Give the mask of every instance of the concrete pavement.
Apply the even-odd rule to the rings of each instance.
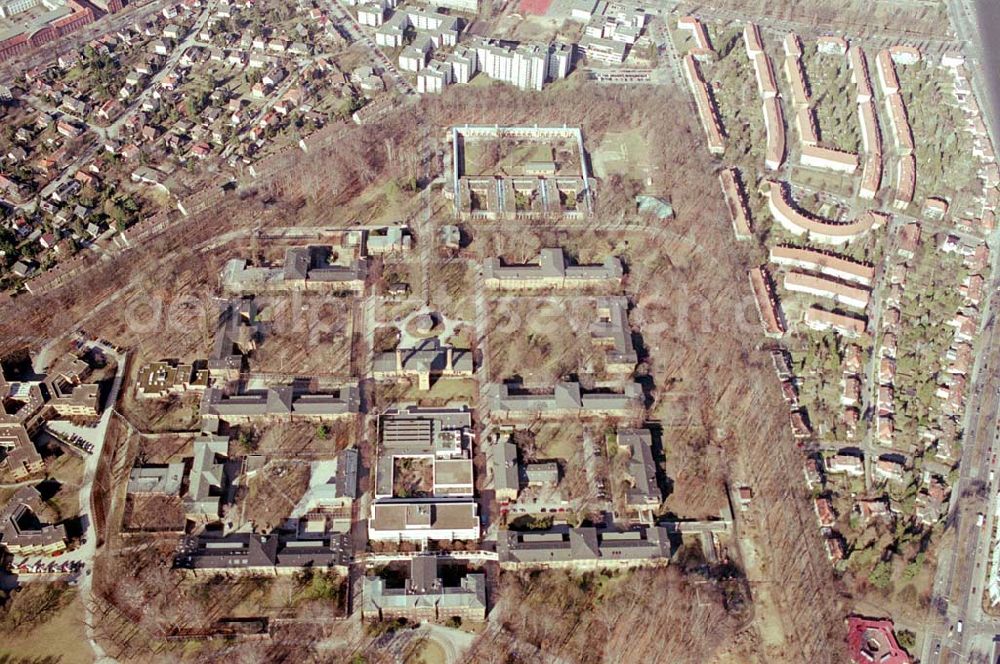
[[[83,483],[79,495],[81,513],[88,515],[86,519],[85,543],[80,548],[80,557],[92,571],[97,548],[98,537],[92,516],[93,512],[93,483],[103,451],[109,424],[125,374],[127,355],[99,342],[93,342],[92,345],[114,357],[117,363],[117,370],[99,423],[93,433],[94,450],[85,463]],[[87,637],[95,656],[95,661],[104,664],[116,661],[108,657],[96,640],[94,628],[95,618],[93,611],[93,575],[87,571],[81,579],[79,590],[85,609],[85,625]]]

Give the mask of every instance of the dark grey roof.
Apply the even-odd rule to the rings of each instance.
[[[342,451],[337,458],[337,462],[335,482],[337,495],[348,497],[354,499],[358,499],[358,479],[359,453],[356,448],[350,448]]]
[[[44,547],[66,539],[65,527],[61,524],[57,525],[39,524],[33,513],[42,503],[41,495],[34,486],[26,486],[18,489],[0,512],[0,543],[7,546]]]
[[[497,491],[506,490],[511,490],[517,493],[519,489],[519,474],[517,452],[517,447],[509,438],[495,443],[491,450],[491,456],[494,480],[494,486]]]
[[[636,364],[639,360],[632,341],[632,334],[628,319],[628,302],[626,297],[614,297],[600,298],[597,304],[600,320],[590,325],[590,332],[592,337],[599,340],[611,340],[611,346],[606,356],[609,363],[618,364]]]
[[[400,349],[403,372],[428,372],[438,374],[444,372],[447,366],[447,347],[443,347],[437,338],[430,338],[422,341],[412,348]],[[473,370],[473,359],[471,351],[463,349],[452,349],[452,368],[454,372],[471,374]],[[391,373],[397,371],[397,362],[396,351],[376,353],[373,360],[373,367],[376,372]]]
[[[576,280],[587,281],[604,279],[611,280],[620,280],[624,274],[624,269],[619,259],[613,256],[609,257],[600,265],[569,265],[562,248],[543,248],[540,253],[538,263],[534,265],[502,265],[498,258],[488,258],[484,264],[483,272],[486,279],[514,280],[563,279],[569,282]]]
[[[670,558],[671,550],[667,529],[661,526],[639,527],[624,531],[591,527],[572,528],[560,526],[544,531],[521,532],[508,530],[499,532],[497,548],[501,563],[535,563],[539,564],[581,561],[645,560]]]
[[[410,592],[423,593],[432,592],[440,587],[441,583],[437,573],[437,556],[429,555],[411,557],[410,564],[410,577],[407,582],[407,588]]]
[[[410,562],[410,575],[403,588],[388,588],[383,578],[365,576],[362,583],[363,613],[377,617],[383,611],[434,611],[441,619],[450,615],[452,611],[464,611],[470,609],[486,610],[486,576],[480,573],[467,574],[463,576],[458,586],[445,586],[437,573],[438,559],[432,555],[414,556]]]
[[[244,534],[234,534],[219,538],[189,536],[183,539],[174,560],[174,567],[192,569],[228,569],[274,567],[321,567],[346,564],[350,559],[350,543],[346,535],[333,536],[328,540],[299,540],[276,535]]]
[[[243,363],[244,353],[258,333],[257,314],[256,305],[253,298],[233,298],[227,302],[220,314],[212,350],[208,358],[208,369],[240,369]]]
[[[659,502],[661,496],[656,478],[656,464],[653,458],[651,433],[645,429],[623,429],[618,431],[617,438],[618,445],[628,448],[630,456],[628,470],[633,482],[626,491],[626,497],[629,504],[643,504]]]
[[[330,247],[308,246],[287,249],[285,257],[284,266],[284,280],[304,280],[330,282],[363,280],[367,273],[366,263],[361,259],[354,260],[350,266],[343,266],[329,263]]]
[[[582,394],[579,383],[557,383],[552,389],[552,393],[511,393],[511,384],[491,384],[487,386],[487,398],[491,410],[526,415],[543,415],[548,412],[578,411],[584,414],[588,411],[625,410],[637,403],[642,394],[640,386],[636,383],[626,383],[623,393],[596,393]]]
[[[225,420],[226,416],[239,417],[266,416],[300,414],[305,415],[334,416],[358,411],[357,387],[351,386],[342,387],[337,395],[308,393],[304,394],[296,394],[291,386],[277,386],[261,391],[246,392],[242,394],[226,395],[218,388],[207,388],[202,399],[201,414],[217,416]]]
[[[184,497],[185,508],[189,514],[198,514],[211,517],[217,517],[219,513],[220,497],[225,481],[224,465],[217,462],[217,457],[228,455],[228,439],[221,436],[208,436],[194,440],[193,445],[193,460],[189,480],[188,490]]]

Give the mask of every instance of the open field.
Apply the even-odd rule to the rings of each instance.
[[[126,531],[142,531],[147,532],[170,531],[183,532],[185,525],[185,513],[181,498],[177,496],[169,496],[153,494],[128,494],[126,498],[122,528]]]
[[[375,394],[376,404],[380,406],[387,406],[400,402],[413,402],[423,406],[442,406],[454,401],[471,402],[477,393],[475,381],[467,378],[446,378],[432,381],[430,390],[425,391],[419,389],[417,383],[403,380],[381,383],[376,387]]]
[[[433,261],[430,265],[429,277],[430,283],[430,300],[432,307],[446,316],[457,319],[472,322],[475,316],[475,302],[470,286],[475,278],[478,266],[460,259],[451,259],[443,261]]]
[[[569,421],[565,422],[545,422],[537,423],[526,429],[515,432],[515,441],[518,446],[522,458],[530,462],[537,461],[561,459],[571,459],[581,447],[583,436],[583,426],[580,422]]]
[[[52,523],[56,523],[74,518],[80,514],[79,492],[83,479],[83,471],[84,463],[83,458],[63,450],[62,453],[46,464],[46,470],[48,477],[58,483],[58,491],[46,501],[44,511],[39,516]]]
[[[172,394],[158,398],[140,398],[133,386],[135,382],[127,383],[123,386],[121,400],[121,412],[133,426],[146,433],[159,433],[189,431],[195,430],[199,423],[200,392],[193,392],[186,394]],[[139,366],[133,363],[137,373]]]
[[[542,512],[546,511],[554,504],[565,504],[567,512],[559,514],[559,518],[574,523],[591,512],[598,512],[587,476],[584,455],[585,426],[579,421],[568,420],[560,422],[537,422],[526,428],[514,431],[514,441],[518,448],[521,460],[526,463],[545,462],[557,462],[559,469],[559,481],[556,487],[545,486],[525,488],[519,496],[518,503],[530,511],[535,500],[545,507]],[[596,438],[601,437],[599,433],[589,432]]]
[[[192,454],[192,443],[196,433],[187,434],[182,433],[174,435],[158,435],[154,437],[139,436],[137,455],[137,461],[148,464],[165,464],[182,460],[187,455]]]
[[[409,653],[408,660],[414,664],[447,664],[447,654],[443,647],[433,638],[425,638],[415,644]],[[533,2],[537,4],[537,0],[527,0]],[[526,3],[522,2],[522,6]]]
[[[641,182],[649,175],[649,147],[645,139],[639,132],[634,130],[618,133],[609,133],[597,148],[592,153],[595,175],[602,179],[615,175]]]
[[[12,607],[4,610],[9,612],[3,619],[4,624],[0,628],[0,660],[14,662],[57,662],[61,664],[85,664],[93,661],[92,651],[82,646],[86,641],[84,630],[84,608],[75,590],[48,584],[32,584],[15,594]],[[18,621],[10,613],[28,611],[27,622],[12,629],[6,623]]]
[[[376,274],[376,288],[378,293],[384,295],[391,286],[405,285],[408,293],[413,294],[419,297],[421,293],[421,271],[419,263],[414,260],[387,257],[382,263]]]
[[[464,139],[462,143],[462,157],[459,172],[465,176],[492,176],[496,175],[513,176],[531,175],[536,172],[531,165],[550,163],[555,165],[555,175],[579,176],[581,172],[581,159],[575,143],[567,139],[555,139],[540,140],[501,137],[497,139],[475,137],[475,139]]]

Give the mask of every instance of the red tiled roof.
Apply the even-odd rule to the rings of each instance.
[[[869,619],[858,616],[850,616],[847,621],[848,625],[847,644],[852,661],[861,664],[868,664],[873,661],[877,661],[881,664],[908,664],[912,661],[909,656],[899,645],[894,634],[892,621],[887,619],[879,620]]]

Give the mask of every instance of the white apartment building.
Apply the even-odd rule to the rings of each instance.
[[[510,46],[495,42],[480,40],[474,46],[480,70],[491,78],[510,83],[522,89],[541,90],[547,81],[563,78],[568,75],[572,60],[572,45],[554,43],[549,45],[525,44]]]
[[[447,63],[451,65],[451,72],[452,82],[459,84],[466,84],[473,78],[478,71],[478,58],[475,50],[460,45],[447,59]]]
[[[10,0],[0,5],[0,15],[4,18],[9,18],[16,15],[30,10],[39,4],[38,0]]]
[[[418,72],[426,66],[427,62],[427,50],[415,45],[408,47],[401,52],[399,56],[399,66],[402,70],[407,71]]]
[[[384,10],[379,4],[370,4],[359,7],[358,12],[358,21],[361,25],[371,27],[380,27],[384,22]]]
[[[412,27],[417,31],[430,37],[437,48],[442,45],[455,46],[458,42],[459,23],[457,18],[439,13],[407,8],[394,13],[389,20],[379,25],[375,33],[376,45],[388,48],[397,48],[403,46],[403,36],[406,28]]]
[[[369,523],[369,539],[375,541],[392,541],[463,540],[476,540],[480,534],[480,525],[476,501],[470,499],[448,500],[435,499],[397,500],[393,499],[372,502]]]
[[[448,62],[435,61],[428,66],[418,72],[417,81],[417,91],[422,94],[435,93],[441,93],[446,86],[452,83],[452,65]]]
[[[436,7],[441,7],[473,14],[479,13],[479,0],[435,0],[432,4]]]

